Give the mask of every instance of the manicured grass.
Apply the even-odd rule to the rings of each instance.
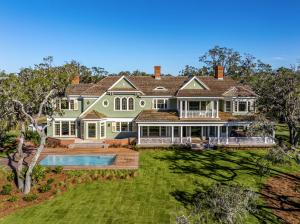
[[[261,150],[243,151],[229,151],[225,152],[219,151],[192,152],[188,151],[173,151],[153,150],[140,152],[140,163],[139,176],[131,180],[106,181],[88,184],[83,184],[73,188],[49,201],[33,207],[22,210],[0,220],[3,223],[20,223],[24,224],[39,223],[53,223],[57,224],[62,223],[70,223],[74,224],[81,223],[174,223],[176,215],[181,214],[193,199],[193,195],[198,191],[204,189],[215,181],[226,183],[232,182],[243,184],[257,191],[259,191],[261,181],[265,180],[257,176],[257,169],[255,160],[265,153]],[[247,220],[248,223],[259,223],[259,219],[271,223],[278,222],[269,210],[262,206],[259,213],[249,216]],[[272,175],[279,174],[283,172],[295,172],[299,169],[294,162],[293,165],[288,167],[273,167],[272,171]]]

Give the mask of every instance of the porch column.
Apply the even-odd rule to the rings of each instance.
[[[220,126],[217,126],[217,136],[218,144],[220,144]]]
[[[212,105],[211,106],[211,116],[213,119],[214,115],[215,105],[215,101],[214,100],[212,101],[211,102]]]
[[[185,118],[187,118],[187,112],[188,102],[189,101],[185,100]]]
[[[183,128],[184,127],[180,126],[180,143],[182,143],[183,133]]]
[[[174,139],[174,126],[171,126],[171,143],[173,143]]]
[[[230,143],[229,142],[229,137],[228,134],[229,136],[228,129],[228,125],[226,125],[226,144]]]
[[[201,138],[203,141],[203,132],[204,126],[201,126]]]
[[[217,102],[216,114],[216,118],[219,118],[219,100],[215,101]]]
[[[140,131],[140,125],[138,125],[138,144],[140,144],[140,133],[141,129]]]
[[[182,118],[182,108],[183,110],[182,104],[182,100],[180,100],[180,118]]]
[[[210,135],[210,126],[208,126],[207,129],[207,136],[209,139]]]

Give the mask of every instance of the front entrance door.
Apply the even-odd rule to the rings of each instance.
[[[96,139],[97,137],[97,123],[95,122],[88,122],[87,125],[87,138],[90,139]]]

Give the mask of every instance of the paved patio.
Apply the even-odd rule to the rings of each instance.
[[[45,148],[40,157],[40,160],[44,159],[47,155],[95,155],[95,154],[99,155],[103,155],[114,154],[117,156],[115,161],[113,165],[103,166],[66,166],[65,165],[64,170],[84,170],[107,169],[138,169],[139,163],[139,153],[136,151],[126,148],[106,148],[108,149],[102,148],[77,148],[73,149],[65,148]]]

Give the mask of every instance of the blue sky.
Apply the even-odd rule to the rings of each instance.
[[[56,0],[31,1],[2,0],[0,4],[0,68],[10,72],[17,72],[21,67],[33,65],[41,61],[44,56],[53,55],[57,65],[73,59],[89,66],[100,66],[111,72],[118,72],[122,70],[132,71],[137,69],[152,73],[154,65],[162,65],[162,72],[176,74],[187,64],[199,66],[198,57],[215,45],[230,47],[242,52],[249,53],[276,67],[294,65],[300,57],[300,0],[294,0],[239,0],[216,1],[168,0],[124,0],[98,1]]]

